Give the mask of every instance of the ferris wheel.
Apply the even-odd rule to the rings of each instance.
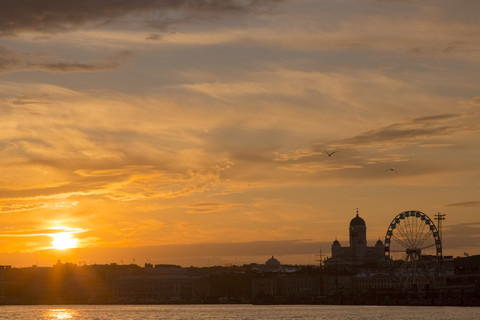
[[[387,230],[385,240],[385,252],[387,260],[390,262],[395,279],[400,287],[405,289],[418,288],[435,285],[435,275],[442,257],[442,246],[439,232],[433,221],[424,213],[419,211],[404,211],[396,216],[390,224]]]

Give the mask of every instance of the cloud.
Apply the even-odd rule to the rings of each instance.
[[[50,55],[39,52],[27,53],[15,52],[0,46],[0,73],[14,72],[32,70],[37,70],[53,72],[93,72],[115,70],[119,68],[126,60],[135,54],[131,51],[123,51],[107,57],[101,60],[92,63],[76,62],[55,61],[57,58]],[[17,100],[19,105],[23,100]]]
[[[229,123],[229,129],[209,131],[226,132],[218,135],[226,138],[226,142],[214,142],[225,150],[240,150],[245,139],[245,149],[254,150],[247,158],[247,153],[228,153],[236,163],[250,160],[258,165],[270,166],[270,170],[261,170],[255,175],[266,179],[272,167],[292,173],[321,174],[322,180],[331,183],[324,175],[330,175],[331,179],[385,179],[384,169],[399,166],[406,169],[397,181],[401,181],[405,175],[422,175],[424,182],[456,171],[473,170],[477,166],[467,160],[473,157],[455,161],[453,166],[443,159],[468,150],[479,130],[478,115],[465,108],[451,109],[462,104],[462,97],[449,97],[448,89],[444,95],[444,84],[430,76],[415,71],[377,70],[352,67],[334,71],[305,71],[300,67],[288,69],[269,66],[269,70],[244,75],[240,70],[234,80],[218,78],[205,74],[192,77],[191,84],[182,85],[183,89],[207,95],[216,103],[220,101],[229,105],[240,105],[245,111],[251,104],[257,108],[249,113],[254,116]],[[330,158],[325,155],[325,150],[340,150]]]
[[[390,149],[400,148],[410,145],[417,145],[421,146],[426,145],[427,141],[440,137],[448,136],[467,130],[463,124],[463,120],[465,117],[461,114],[438,114],[434,115],[424,116],[409,119],[376,129],[365,132],[346,139],[331,142],[327,144],[317,144],[309,148],[298,149],[287,153],[276,153],[274,161],[304,161],[317,160],[321,157],[325,157],[325,150],[341,149],[340,154],[336,153],[332,157],[336,158],[349,150],[379,147]],[[367,164],[408,161],[408,157],[401,155],[394,155],[390,154],[381,156],[377,155],[369,158],[366,162]]]
[[[463,202],[451,203],[444,205],[447,207],[460,207],[467,208],[480,207],[480,201],[467,201]]]
[[[0,233],[0,237],[6,237],[8,238],[13,237],[27,237],[46,236],[59,233],[68,233],[72,234],[81,233],[88,231],[80,228],[72,228],[58,227],[47,229],[40,229],[18,230],[12,231],[4,230]]]
[[[3,134],[0,144],[3,154],[2,163],[4,170],[0,179],[0,189],[3,212],[28,212],[55,208],[56,204],[64,203],[64,210],[68,204],[85,198],[108,199],[115,201],[125,201],[163,199],[172,199],[210,190],[216,186],[233,164],[218,153],[212,154],[204,149],[206,143],[198,132],[208,127],[210,118],[203,122],[199,112],[187,112],[181,107],[175,108],[167,100],[157,100],[152,97],[138,100],[131,97],[99,98],[94,95],[71,91],[48,85],[18,85],[4,83],[0,87],[0,108],[8,113],[2,116]]]
[[[235,107],[214,101],[205,96],[189,95],[184,91],[166,90],[159,95],[137,97],[106,92],[76,92],[52,86],[23,85],[19,86],[5,84],[0,93],[11,113],[3,130],[4,160],[9,160],[2,185],[7,187],[2,194],[5,199],[21,198],[41,206],[48,201],[88,197],[118,201],[146,201],[154,199],[173,199],[211,190],[221,186],[223,194],[273,186],[311,183],[326,184],[343,179],[385,179],[384,170],[398,164],[409,164],[423,156],[417,149],[435,146],[435,150],[451,147],[455,142],[455,136],[472,129],[465,126],[464,114],[421,112],[419,116],[395,121],[397,114],[373,121],[366,115],[361,122],[363,128],[391,121],[391,123],[356,134],[355,124],[335,115],[330,118],[328,108],[321,106],[271,105],[259,99],[252,104],[248,92],[235,99]],[[300,97],[310,94],[317,88],[326,94],[333,88],[335,98],[355,85],[348,80],[358,75],[341,77],[337,74],[286,72],[281,82],[287,85],[287,77],[293,87],[303,88],[302,83],[310,83],[307,91],[297,93]],[[280,72],[267,74],[271,81],[268,98],[275,94],[275,80],[282,76]],[[421,174],[446,168],[436,168],[433,162],[415,172]],[[4,210],[27,210],[31,204],[17,207],[10,203]],[[332,76],[339,86],[325,87]],[[352,93],[344,101],[357,98],[356,104],[363,98]],[[60,170],[50,175],[42,175],[46,168]],[[49,184],[39,178],[61,177]],[[325,150],[340,150],[331,157],[326,157]],[[222,200],[195,201],[201,203],[222,203]],[[13,176],[13,172],[25,173],[27,178]],[[375,77],[368,73],[360,72],[367,80]],[[33,165],[42,165],[34,169],[26,169]],[[380,87],[382,81],[372,80]],[[14,160],[23,166],[13,166]],[[192,208],[186,208],[192,212],[200,212]],[[315,83],[317,76],[321,81]]]
[[[75,173],[83,177],[108,177],[123,176],[133,174],[147,170],[152,169],[150,170],[155,170],[155,166],[138,166],[133,165],[120,168],[113,168],[93,170],[83,169],[76,170]]]
[[[5,213],[15,213],[28,212],[34,210],[42,210],[40,209],[49,210],[65,210],[74,207],[78,205],[78,201],[50,201],[52,202],[44,201],[36,201],[33,199],[8,199],[0,198],[0,212]]]
[[[279,168],[287,171],[300,172],[310,174],[317,174],[324,171],[346,170],[347,169],[359,169],[364,167],[362,165],[354,164],[347,164],[329,163],[329,164],[314,162],[307,162],[309,163],[294,164],[287,166],[280,166]]]
[[[452,106],[459,101],[448,96],[439,96],[438,91],[445,85],[437,77],[425,79],[425,75],[416,71],[380,70],[366,68],[348,67],[331,70],[324,66],[314,64],[313,70],[307,71],[300,65],[293,65],[288,68],[282,65],[266,65],[259,71],[253,70],[237,70],[233,81],[231,75],[197,73],[189,74],[188,83],[179,85],[181,89],[213,98],[215,102],[227,103],[236,105],[249,103],[268,108],[274,102],[277,108],[272,108],[270,117],[277,117],[283,127],[294,122],[300,115],[288,114],[283,113],[292,108],[292,103],[305,114],[318,119],[317,131],[326,132],[335,130],[335,127],[344,125],[348,129],[359,127],[359,122],[353,119],[387,119],[392,122],[406,114],[421,117],[420,109],[423,114],[437,113],[441,117],[455,117],[450,115]],[[416,120],[419,127],[429,118]],[[345,113],[345,117],[337,117],[340,112]]]
[[[157,199],[169,199],[183,197],[193,193],[203,192],[217,184],[220,178],[221,172],[227,169],[218,167],[206,172],[192,172],[188,174],[174,174],[160,171],[150,166],[139,167],[128,167],[111,170],[101,170],[96,173],[85,173],[85,170],[77,170],[80,178],[73,177],[69,183],[56,187],[42,187],[34,189],[9,190],[5,188],[1,189],[0,207],[2,212],[18,212],[42,209],[63,209],[77,205],[80,197],[99,197],[116,201],[127,201]],[[67,199],[77,199],[77,201],[67,201]]]
[[[277,152],[274,153],[275,156],[273,160],[282,162],[283,161],[294,161],[305,158],[310,158],[314,156],[318,156],[324,153],[325,152],[310,150],[312,149],[298,149],[291,152],[281,154]]]
[[[437,115],[419,117],[390,125],[379,129],[365,132],[352,138],[341,141],[335,145],[343,147],[363,147],[378,144],[386,146],[403,146],[406,144],[416,144],[420,141],[437,137],[451,135],[464,129],[461,123],[451,123],[463,116],[459,114],[441,114]]]
[[[475,97],[461,101],[462,105],[466,106],[468,108],[475,109],[479,107],[480,107],[480,96],[476,96],[478,97]]]
[[[251,29],[243,38],[244,43],[309,51],[336,52],[355,51],[359,56],[366,52],[374,52],[378,53],[371,59],[385,59],[384,53],[393,53],[415,59],[425,57],[434,57],[444,59],[466,59],[478,61],[479,47],[476,34],[471,31],[479,28],[479,22],[471,13],[479,11],[479,4],[474,0],[465,0],[453,3],[446,1],[387,1],[380,3],[373,1],[305,1],[301,4],[294,2],[277,21],[266,28]]]
[[[480,245],[480,222],[472,222],[468,223],[464,223],[452,225],[446,224],[442,232],[444,234],[442,242],[443,246],[449,249],[461,249],[472,248],[477,249]]]
[[[146,37],[147,40],[157,41],[162,39],[162,37],[160,35],[156,34],[152,34]]]
[[[438,183],[448,183],[450,173],[467,171],[475,172],[477,167],[472,158],[466,158],[460,162],[455,155],[454,165],[446,165],[444,161],[452,155],[461,152],[468,152],[470,147],[466,144],[462,147],[458,143],[458,139],[464,139],[475,134],[478,130],[478,125],[470,123],[472,116],[465,114],[442,113],[408,118],[343,139],[313,143],[309,147],[303,146],[292,151],[274,153],[272,160],[278,164],[277,168],[285,172],[300,173],[304,174],[307,180],[309,176],[316,183],[342,183],[355,181],[374,182],[381,182],[388,178],[391,183],[423,184]],[[393,180],[384,171],[389,168],[394,168],[401,174]],[[338,151],[329,158],[324,150],[335,150]],[[417,181],[412,181],[415,176]],[[422,179],[417,178],[422,175]]]
[[[431,139],[439,137],[447,137],[473,128],[464,128],[464,123],[465,115],[459,114],[438,114],[436,115],[423,116],[398,122],[375,130],[368,131],[348,139],[335,143],[335,145],[346,147],[363,147],[375,145],[382,145],[386,147],[398,147],[413,144],[420,145]]]
[[[216,212],[227,212],[229,211],[234,207],[242,206],[240,204],[232,203],[195,203],[197,204],[192,204],[184,206],[184,208],[187,208],[187,212],[193,214],[211,213]]]
[[[169,0],[140,0],[136,1],[124,0],[111,1],[107,0],[85,0],[81,1],[69,0],[47,0],[43,1],[29,0],[16,1],[6,0],[0,2],[0,33],[9,34],[24,31],[47,32],[62,32],[89,25],[112,25],[128,21],[135,22],[137,16],[142,15],[145,24],[157,27],[190,17],[194,17],[200,15],[208,17],[226,14],[243,13],[258,9],[265,5],[269,5],[281,1],[275,0],[199,0],[192,1],[184,0],[173,1]]]

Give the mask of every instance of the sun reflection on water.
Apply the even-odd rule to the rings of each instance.
[[[68,309],[50,309],[48,313],[48,319],[55,320],[75,319],[76,312],[74,310]]]

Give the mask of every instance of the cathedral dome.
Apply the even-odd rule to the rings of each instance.
[[[269,267],[279,267],[280,265],[279,259],[278,261],[273,255],[272,257],[265,262],[265,265]]]
[[[353,218],[350,223],[350,226],[366,226],[365,221],[360,217],[359,216],[358,212],[356,216],[356,217]]]

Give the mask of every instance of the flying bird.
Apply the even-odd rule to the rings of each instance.
[[[326,153],[329,157],[333,155],[333,154],[337,152],[338,151],[334,151],[330,152],[327,150]]]
[[[388,168],[390,169],[386,169],[385,172],[390,171],[391,171],[397,174],[398,176],[398,172],[393,168]]]

